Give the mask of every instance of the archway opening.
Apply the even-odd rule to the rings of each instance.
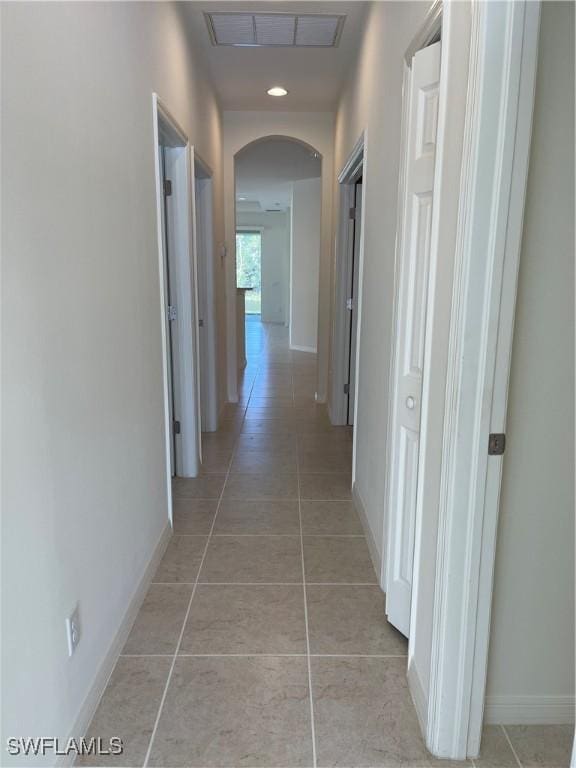
[[[238,363],[240,371],[250,372],[249,359],[245,341],[250,331],[242,337],[242,331],[260,323],[267,328],[285,328],[290,349],[315,354],[318,346],[318,305],[319,285],[322,158],[318,151],[302,141],[286,136],[270,136],[247,144],[235,156],[235,239],[237,300],[239,304],[238,319]],[[241,375],[240,388],[249,387],[249,375]]]

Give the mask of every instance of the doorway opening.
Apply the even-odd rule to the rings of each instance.
[[[339,176],[340,201],[336,267],[335,319],[333,329],[332,386],[329,410],[332,424],[354,426],[357,392],[357,359],[361,302],[361,272],[363,245],[363,207],[365,193],[363,185],[365,138],[361,136]]]
[[[262,231],[238,228],[236,234],[236,255],[237,287],[247,291],[245,298],[245,315],[261,315],[261,282],[262,262]]]
[[[313,354],[317,353],[320,255],[322,157],[314,148],[299,140],[281,136],[270,136],[255,141],[243,147],[235,156],[235,243],[236,335],[237,369],[240,373],[239,390],[247,386],[246,321],[259,315],[264,329],[272,325],[287,326],[290,350]]]
[[[359,282],[360,248],[362,237],[362,197],[363,191],[362,176],[354,183],[354,205],[350,213],[353,223],[354,230],[352,254],[352,262],[350,270],[350,281],[349,298],[346,303],[349,314],[348,369],[347,425],[354,425],[354,414],[356,395],[356,355],[358,324]]]
[[[168,490],[168,498],[171,499],[171,477],[194,477],[198,474],[200,458],[200,421],[199,417],[197,281],[194,254],[191,185],[191,149],[186,135],[154,93],[153,98],[156,174],[156,191],[162,334],[166,457]]]

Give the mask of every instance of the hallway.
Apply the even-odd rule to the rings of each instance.
[[[330,426],[324,408],[314,403],[315,356],[288,350],[287,331],[283,326],[264,326],[254,317],[247,320],[247,359],[240,404],[229,406],[219,432],[204,435],[204,472],[198,479],[174,481],[174,533],[95,716],[89,735],[124,739],[124,754],[118,758],[81,758],[79,765],[176,766],[427,766],[440,764],[425,749],[405,678],[407,641],[385,621],[383,599],[361,527],[350,498],[351,430]],[[477,764],[517,765],[501,730],[494,728],[484,741],[498,762]]]
[[[2,55],[2,299],[1,666],[0,768],[62,768],[69,765],[173,768],[441,768],[445,756],[473,768],[576,768],[575,712],[574,167],[575,1],[364,0],[46,3],[0,0]]]
[[[383,601],[362,531],[350,498],[352,438],[349,428],[331,428],[324,407],[314,404],[315,355],[290,351],[284,326],[264,326],[253,316],[247,320],[247,366],[244,372],[240,405],[229,404],[219,432],[203,436],[204,469],[200,478],[174,480],[174,536],[157,572],[91,728],[91,733],[121,735],[126,743],[121,765],[188,766],[305,766],[320,765],[376,764],[384,755],[395,764],[409,756],[411,764],[429,765],[405,682],[406,640],[385,621]]]

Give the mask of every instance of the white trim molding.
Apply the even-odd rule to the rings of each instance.
[[[413,57],[418,51],[436,41],[440,36],[442,26],[443,0],[433,0],[433,1],[426,15],[424,22],[410,43],[405,53],[405,64],[409,67],[411,67]]]
[[[371,559],[376,573],[379,574],[382,567],[382,556],[378,549],[376,541],[370,525],[364,504],[356,483],[352,484],[352,498],[354,507],[357,513],[364,531]]]
[[[451,300],[442,445],[430,665],[430,681],[425,738],[428,748],[438,757],[461,759],[478,755],[482,730],[502,456],[488,456],[489,433],[504,432],[513,322],[534,97],[540,7],[538,2],[519,0],[513,3],[472,3],[468,88],[461,170],[460,198]]]
[[[361,175],[364,156],[364,150],[366,142],[365,132],[362,132],[355,144],[338,176],[338,184],[348,184],[354,182]]]
[[[214,195],[212,170],[202,159],[192,146],[194,193],[195,236],[193,241],[197,274],[197,282],[199,298],[198,307],[202,314],[204,335],[199,350],[199,367],[203,384],[199,389],[201,410],[201,431],[214,432],[218,427],[218,351],[215,285],[216,281],[215,264],[213,201]]]
[[[407,678],[413,702],[421,729],[424,733],[426,731],[427,715],[427,703],[428,699],[426,690],[421,680],[417,669],[415,665],[409,662],[407,670]]]
[[[316,354],[317,352],[317,347],[306,346],[290,344],[290,350]]]
[[[575,706],[574,697],[569,695],[561,696],[494,696],[486,697],[484,723],[496,725],[553,725],[562,724],[573,725],[575,718]]]

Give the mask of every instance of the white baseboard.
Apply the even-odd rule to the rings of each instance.
[[[121,623],[97,672],[93,682],[86,696],[68,737],[78,739],[86,734],[116,663],[147,592],[150,584],[172,535],[172,529],[168,519],[158,542],[135,591],[128,605]],[[76,758],[74,754],[63,756],[56,762],[56,768],[72,765]]]
[[[317,353],[317,349],[316,347],[312,347],[297,345],[290,344],[290,349],[294,351],[299,351],[316,354]]]
[[[373,533],[369,524],[368,519],[362,499],[358,491],[356,483],[353,483],[352,490],[352,497],[354,505],[360,519],[367,541],[369,551],[377,576],[379,583],[381,582],[382,558],[375,541]]]
[[[485,703],[484,724],[517,725],[524,725],[573,724],[575,720],[575,701],[573,696],[487,696]]]
[[[413,663],[408,665],[407,673],[408,685],[423,735],[426,731],[427,721],[427,696],[416,668]]]

